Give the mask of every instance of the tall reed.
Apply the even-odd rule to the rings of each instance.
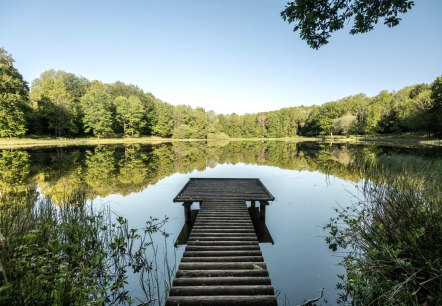
[[[0,206],[0,232],[5,236],[0,246],[0,260],[3,264],[7,279],[0,284],[0,305],[103,305],[143,303],[151,305],[160,305],[164,302],[171,280],[168,276],[175,271],[175,263],[169,263],[166,256],[163,263],[158,260],[158,246],[154,243],[152,235],[156,233],[163,234],[166,240],[168,234],[163,230],[167,220],[149,219],[143,229],[130,229],[126,219],[116,215],[107,207],[99,209],[88,203],[82,192],[76,192],[57,206],[48,198],[22,197],[18,198],[2,196]],[[140,276],[140,287],[146,298],[137,301],[128,289],[128,277],[134,273]],[[163,282],[161,287],[151,280],[156,279]],[[163,264],[166,268],[167,276],[163,275]]]
[[[392,175],[390,164],[398,165],[398,159],[393,163],[381,159],[374,162],[363,162],[359,168],[369,178],[361,185],[360,198],[353,205],[336,209],[337,215],[325,227],[329,232],[327,239],[330,249],[345,252],[341,265],[345,267],[347,273],[339,276],[342,281],[337,287],[341,290],[338,302],[349,303],[357,305],[442,305],[442,196],[440,186],[440,178],[442,174],[437,171],[440,165],[421,163],[419,169],[407,159],[403,160],[399,171]]]

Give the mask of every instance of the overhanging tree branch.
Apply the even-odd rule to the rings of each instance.
[[[401,20],[398,15],[405,13],[414,6],[414,1],[408,0],[295,0],[287,3],[285,8],[281,13],[282,18],[290,24],[294,24],[293,31],[299,31],[300,38],[305,40],[310,47],[317,49],[328,43],[332,33],[343,28],[346,21],[350,22],[353,21],[353,25],[349,33],[354,34],[364,33],[372,30],[379,20],[383,18],[385,26],[393,27],[399,24]]]

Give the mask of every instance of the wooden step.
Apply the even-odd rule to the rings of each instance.
[[[194,306],[199,305],[203,306],[207,305],[214,306],[240,306],[238,305],[247,306],[276,306],[277,304],[276,297],[273,295],[258,295],[254,296],[253,295],[249,296],[200,296],[196,297],[188,296],[170,296],[167,300],[165,306]]]
[[[205,269],[212,270],[236,270],[234,269],[241,270],[254,270],[267,269],[265,262],[182,262],[179,266],[179,270],[201,270]]]
[[[237,231],[238,232],[250,233],[254,233],[254,228],[251,226],[240,226],[236,225],[235,227],[222,227],[224,228],[218,227],[213,228],[215,227],[198,226],[196,229],[195,226],[192,230],[192,233],[207,232],[215,232],[220,233],[227,232],[225,233]]]
[[[221,241],[258,241],[256,237],[256,235],[253,237],[247,237],[235,235],[236,236],[230,236],[224,235],[226,236],[190,236],[188,241],[190,242],[195,241],[214,241],[212,242]]]
[[[173,282],[173,286],[203,286],[226,285],[271,285],[270,277],[177,277]]]
[[[234,230],[234,231],[215,232],[209,231],[202,231],[192,232],[190,236],[191,237],[203,237],[207,236],[214,237],[230,237],[234,236],[245,237],[252,237],[256,238],[256,234],[253,232],[247,232]]]
[[[269,275],[267,270],[263,269],[240,269],[232,270],[226,269],[224,270],[178,270],[176,274],[176,278],[183,277],[266,277]]]
[[[261,256],[262,254],[260,250],[238,250],[234,249],[236,250],[229,250],[207,251],[188,251],[186,250],[183,255],[183,257],[203,257],[205,256],[210,257],[241,256]]]
[[[274,295],[274,288],[270,285],[252,285],[230,286],[219,285],[215,286],[173,286],[169,292],[169,296],[194,296],[196,301],[198,301],[198,296],[225,295]]]
[[[238,246],[251,245],[255,245],[259,246],[258,241],[248,241],[228,240],[207,241],[194,240],[192,241],[188,241],[187,245],[190,246],[196,245],[213,246]]]
[[[186,251],[229,251],[234,250],[232,251],[253,250],[259,250],[260,252],[260,248],[258,244],[255,244],[251,245],[189,245],[186,247]]]
[[[230,256],[220,257],[218,256],[214,257],[204,256],[202,257],[183,257],[181,260],[182,263],[191,262],[239,262],[243,263],[248,262],[262,262],[264,261],[262,256]]]

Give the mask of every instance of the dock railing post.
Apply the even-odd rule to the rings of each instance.
[[[183,203],[184,211],[185,223],[190,224],[191,224],[191,208],[192,202],[185,202]]]
[[[265,221],[266,211],[266,206],[270,204],[266,201],[260,201],[260,219],[264,221]]]
[[[7,276],[1,261],[0,262],[0,285],[7,284],[8,284]],[[0,232],[0,246],[1,246],[5,243],[6,243],[4,238],[2,234]]]

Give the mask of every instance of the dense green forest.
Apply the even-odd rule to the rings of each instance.
[[[430,84],[420,84],[406,87],[396,92],[382,91],[377,96],[369,97],[364,94],[359,94],[319,105],[284,108],[276,111],[245,114],[218,114],[200,107],[195,108],[185,105],[174,106],[160,100],[150,93],[145,92],[137,86],[120,82],[106,84],[62,71],[49,70],[44,72],[29,86],[15,67],[13,57],[4,49],[0,47],[0,137],[44,136],[67,137],[95,136],[100,137],[127,137],[150,136],[205,139],[206,138],[248,137],[270,138],[325,135],[359,135],[408,132],[426,133],[430,135],[440,134],[442,130],[442,76],[438,77]]]

